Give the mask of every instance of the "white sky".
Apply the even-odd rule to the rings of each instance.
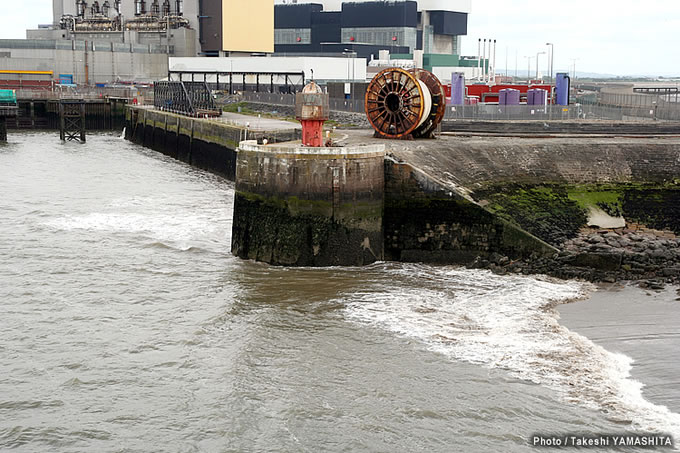
[[[554,42],[556,70],[565,70],[571,67],[575,58],[578,71],[623,75],[680,75],[680,0],[575,0],[546,2],[534,0],[472,0],[472,12],[469,17],[468,34],[463,40],[463,54],[476,55],[478,38],[497,39],[497,68],[505,68],[507,47],[508,69],[514,73],[516,52],[519,70],[526,72],[527,60],[524,56],[531,55],[534,69],[536,53],[547,50],[546,42]],[[0,15],[0,38],[25,38],[25,28],[36,28],[39,23],[50,23],[52,19],[52,0],[0,0],[2,11]],[[542,72],[548,67],[546,55],[540,55],[539,60]]]
[[[533,56],[532,65],[535,69],[536,52],[547,51],[546,41],[554,44],[554,69],[565,70],[571,67],[572,59],[576,59],[577,71],[624,75],[680,75],[680,0],[589,0],[545,1],[523,0],[473,0],[472,11],[469,17],[468,34],[463,40],[463,54],[476,55],[478,38],[491,38],[497,40],[497,68],[506,68],[505,57],[508,48],[508,68],[514,73],[516,52],[520,71],[527,71],[527,59],[523,56]],[[539,55],[539,63],[544,73],[547,66],[547,55]]]

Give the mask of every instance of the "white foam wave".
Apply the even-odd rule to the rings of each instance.
[[[346,316],[356,322],[365,323],[422,341],[430,349],[455,359],[506,370],[514,376],[549,387],[557,391],[565,401],[586,406],[606,413],[608,418],[631,424],[631,428],[644,431],[669,433],[680,438],[680,415],[671,412],[666,407],[652,404],[642,397],[642,384],[629,378],[633,360],[622,354],[612,353],[560,325],[553,307],[557,304],[586,296],[592,289],[591,285],[573,281],[567,282],[519,276],[497,276],[489,272],[454,268],[440,268],[412,265],[395,270],[399,285],[388,282],[368,292],[350,294],[346,306]]]
[[[80,216],[68,216],[52,219],[43,224],[49,227],[60,230],[71,231],[75,230],[98,231],[114,233],[130,233],[144,236],[153,240],[171,244],[185,244],[188,248],[196,241],[203,241],[213,238],[223,241],[227,233],[227,222],[219,221],[207,215],[199,215],[193,214],[177,215],[153,213],[148,214],[134,213],[93,213]]]

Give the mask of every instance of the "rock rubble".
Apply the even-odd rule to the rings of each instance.
[[[486,259],[479,258],[469,267],[476,268],[487,268],[499,274],[545,274],[560,278],[575,278],[595,282],[635,281],[641,287],[656,290],[663,289],[666,284],[680,284],[680,239],[673,232],[653,230],[637,225],[629,225],[625,228],[611,230],[607,229],[583,229],[578,236],[563,243],[561,252],[547,258],[535,258],[514,261],[505,256],[493,253]]]

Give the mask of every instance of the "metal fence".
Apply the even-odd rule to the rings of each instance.
[[[659,104],[669,103],[680,106],[680,93],[653,94],[631,93],[616,93],[602,92],[598,94],[597,102],[603,104],[610,105],[614,105],[626,107],[650,107]]]
[[[492,120],[531,120],[542,121],[551,120],[604,119],[621,121],[625,119],[621,108],[610,108],[594,105],[571,105],[567,106],[555,105],[510,105],[478,104],[476,105],[454,106],[447,106],[445,119],[469,119]]]
[[[141,98],[148,98],[153,100],[153,88],[115,87],[80,87],[76,88],[66,87],[61,87],[56,89],[46,90],[15,90],[17,99],[24,101],[37,100],[71,99],[75,98],[79,99],[92,100],[111,98],[122,98],[126,99]]]
[[[295,106],[295,94],[277,94],[267,93],[245,92],[241,96],[242,100],[274,105]],[[331,111],[338,111],[358,113],[364,113],[364,103],[363,99],[329,99],[329,107]]]
[[[157,109],[190,116],[201,116],[205,115],[214,116],[219,116],[220,110],[216,107],[213,96],[207,86],[204,82],[173,82],[161,81],[154,84],[154,105]]]
[[[457,106],[448,105],[446,110],[445,119],[516,120],[534,120],[538,121],[555,120],[596,120],[633,121],[658,120],[680,121],[680,103],[670,102],[660,97],[646,95],[651,98],[656,98],[654,103],[631,106],[623,106],[600,103],[594,103],[574,104],[566,106],[556,105],[535,106],[527,105],[515,105],[511,106],[492,104],[484,104]],[[241,96],[243,100],[274,105],[295,106],[295,95],[244,92]],[[331,111],[337,111],[359,113],[364,113],[364,99],[331,99],[329,104]]]

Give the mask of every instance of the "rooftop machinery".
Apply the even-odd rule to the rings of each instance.
[[[189,27],[189,21],[183,17],[183,0],[134,0],[135,16],[129,19],[123,17],[121,6],[121,0],[94,0],[89,3],[85,0],[75,0],[76,14],[64,14],[60,20],[60,29],[78,32],[133,30],[138,31],[162,31],[184,27]]]

